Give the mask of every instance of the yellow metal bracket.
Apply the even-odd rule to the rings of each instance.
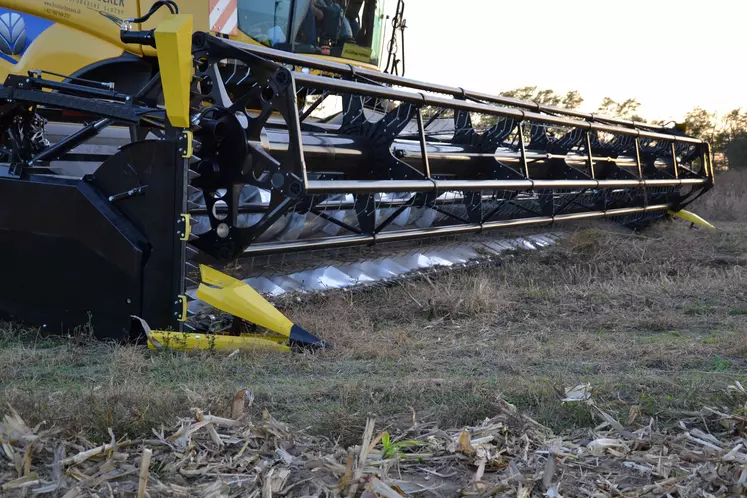
[[[148,349],[155,350],[162,350],[167,349],[179,351],[192,351],[196,349],[221,352],[232,352],[237,350],[248,351],[265,351],[290,352],[290,347],[286,344],[287,338],[278,336],[266,335],[244,335],[236,336],[174,331],[152,330],[144,320],[137,316],[131,316],[140,322],[148,340]]]
[[[186,241],[190,240],[191,230],[191,220],[189,214],[181,214],[179,219],[177,223],[177,234],[181,241]]]
[[[175,127],[186,129],[190,128],[189,110],[190,106],[190,89],[193,71],[191,50],[192,46],[193,20],[192,15],[175,14],[159,24],[155,30],[155,40],[167,114],[170,124]]]
[[[684,210],[674,211],[669,209],[668,214],[678,217],[695,225],[711,229],[715,229],[714,225],[708,222],[696,214],[689,211]]]
[[[176,300],[174,304],[175,308],[174,314],[179,322],[186,322],[188,318],[188,299],[186,295],[179,295]]]
[[[249,336],[237,336],[184,332],[152,330],[149,335],[148,349],[167,349],[181,351],[206,350],[220,352],[232,352],[236,350],[247,351],[263,351],[290,352],[290,347],[282,342],[288,339],[281,338],[276,340],[255,335]]]
[[[193,156],[194,150],[193,135],[192,131],[188,130],[184,130],[180,138],[179,145],[179,151],[182,158],[189,159]]]

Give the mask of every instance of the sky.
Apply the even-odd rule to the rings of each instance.
[[[606,95],[618,101],[635,97],[642,105],[638,113],[648,119],[679,120],[696,105],[721,114],[740,106],[747,110],[747,0],[406,0],[405,17],[408,26],[405,40],[407,77],[491,93],[529,85],[561,91],[578,90],[585,100],[580,109],[593,113]],[[393,10],[398,0],[386,0],[387,11]],[[387,38],[392,31],[388,23]]]

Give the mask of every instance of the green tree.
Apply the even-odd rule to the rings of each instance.
[[[747,112],[742,112],[741,107],[728,112],[722,119],[721,128],[718,139],[725,144],[735,139],[746,132],[747,132]]]
[[[726,113],[722,119],[720,129],[713,141],[716,149],[722,151],[726,160],[727,166],[731,169],[736,169],[747,168],[747,113],[738,108]]]
[[[686,133],[699,139],[708,141],[713,143],[717,129],[715,113],[711,113],[700,107],[696,107],[686,114],[684,122]]]
[[[725,145],[724,152],[729,169],[742,169],[747,168],[747,132],[742,131]]]
[[[537,93],[537,86],[526,86],[506,91],[501,93],[501,95],[522,100],[532,101]]]
[[[609,97],[605,97],[597,110],[598,113],[610,116],[642,122],[646,121],[645,119],[636,114],[641,104],[634,97],[621,102],[618,102]]]
[[[567,109],[575,109],[579,107],[584,100],[578,91],[574,90],[568,91],[565,95],[550,89],[540,89],[536,86],[526,86],[502,92],[501,95],[527,101],[536,102],[543,105],[566,108]]]
[[[604,97],[597,111],[597,112],[601,114],[605,114],[611,116],[615,116],[617,111],[618,103],[609,97]]]
[[[561,103],[561,107],[568,109],[576,109],[580,107],[584,100],[580,93],[574,90],[572,90],[567,92],[563,99]]]
[[[714,154],[714,163],[719,169],[725,166],[730,169],[747,168],[747,113],[740,108],[732,110],[719,118],[716,113],[710,112],[700,107],[696,107],[685,115],[684,129],[687,134],[705,140],[711,144]]]

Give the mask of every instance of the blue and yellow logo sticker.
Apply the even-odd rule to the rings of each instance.
[[[8,9],[0,8],[0,58],[12,63],[16,64],[37,37],[54,23],[48,20],[27,14],[22,14]]]

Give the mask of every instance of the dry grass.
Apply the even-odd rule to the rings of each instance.
[[[373,290],[336,292],[285,305],[288,315],[335,346],[335,350],[290,355],[266,354],[223,356],[205,354],[153,353],[140,347],[93,343],[85,336],[67,339],[42,338],[33,331],[20,331],[8,325],[0,328],[0,404],[11,403],[28,423],[59,424],[67,434],[85,433],[92,441],[107,441],[110,426],[117,435],[140,436],[187,413],[195,406],[219,415],[227,415],[232,394],[244,387],[255,392],[254,417],[267,407],[276,418],[347,445],[359,442],[368,414],[378,413],[380,427],[394,430],[410,426],[414,412],[418,420],[459,427],[496,414],[504,398],[552,429],[563,433],[595,423],[593,411],[584,405],[559,403],[562,388],[588,382],[595,387],[596,403],[619,419],[625,419],[632,407],[664,423],[706,405],[720,404],[726,384],[746,380],[747,328],[747,219],[742,192],[745,177],[724,178],[691,209],[718,223],[720,231],[691,230],[682,222],[662,223],[638,235],[607,225],[577,228],[561,245],[534,253],[517,253],[491,265]]]
[[[410,426],[395,437],[377,427],[375,416],[368,418],[359,443],[345,448],[326,438],[312,436],[282,424],[265,411],[260,419],[247,418],[245,410],[252,398],[245,389],[236,394],[230,417],[216,417],[195,409],[172,426],[156,428],[148,438],[132,439],[109,432],[109,441],[99,445],[80,437],[65,437],[58,428],[30,427],[11,409],[0,422],[3,453],[13,464],[0,468],[0,493],[13,497],[48,495],[63,496],[152,496],[269,497],[274,496],[396,498],[403,496],[441,497],[454,496],[640,496],[719,497],[743,495],[747,488],[747,453],[743,450],[747,391],[739,382],[728,387],[729,405],[705,408],[684,418],[674,427],[661,427],[632,406],[622,424],[597,405],[588,384],[566,390],[563,402],[588,407],[601,423],[593,428],[558,435],[500,399],[492,417],[474,425],[444,430],[413,417]]]
[[[227,410],[226,401],[238,388],[247,387],[256,392],[258,409],[267,407],[279,418],[349,442],[358,437],[367,413],[376,412],[396,426],[412,418],[412,409],[421,417],[447,425],[465,424],[490,415],[500,395],[556,429],[579,427],[589,422],[589,413],[557,404],[557,388],[589,381],[597,387],[601,401],[615,406],[642,405],[649,415],[665,415],[697,408],[721,392],[722,386],[745,373],[747,306],[744,293],[747,286],[747,232],[737,227],[727,232],[710,233],[677,223],[637,235],[607,227],[585,229],[572,233],[562,245],[539,253],[519,253],[499,264],[369,291],[332,293],[295,304],[286,310],[291,317],[336,345],[334,350],[311,354],[234,356],[230,358],[206,354],[153,353],[136,346],[92,344],[84,338],[65,340],[47,339],[9,329],[0,337],[0,402],[11,402],[32,424],[45,419],[104,438],[108,426],[122,433],[139,433],[198,406],[220,414]]]
[[[693,204],[693,209],[708,219],[716,221],[745,221],[747,214],[747,196],[745,192],[747,188],[747,169],[737,169],[716,174],[715,188],[718,193],[714,191],[707,193]]]

